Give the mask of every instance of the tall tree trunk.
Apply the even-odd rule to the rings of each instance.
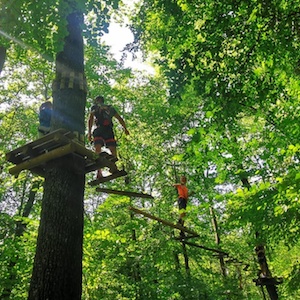
[[[82,285],[82,255],[83,233],[83,205],[85,180],[83,159],[72,154],[57,159],[48,164],[45,178],[41,217],[35,258],[28,299],[33,300],[53,299],[58,300],[74,300],[81,299]],[[83,140],[85,126],[84,117],[86,97],[86,92],[84,78],[83,49],[82,30],[83,16],[79,13],[73,13],[68,16],[68,35],[65,40],[63,51],[58,53],[56,61],[56,76],[53,86],[53,108],[52,129],[64,128],[76,133],[81,141]],[[82,172],[77,171],[82,168]]]
[[[23,209],[22,216],[24,218],[30,217],[29,216],[32,210],[35,200],[35,198],[37,191],[41,185],[42,183],[41,179],[40,179],[33,181],[29,194],[28,199]],[[17,221],[16,226],[15,235],[18,237],[22,236],[24,232],[26,229],[27,224],[21,221]]]
[[[18,260],[18,256],[11,260],[10,259],[9,266],[10,273],[9,276],[9,284],[6,284],[1,294],[0,295],[0,299],[10,299],[11,293],[15,283],[16,283],[17,277],[16,272],[14,268]],[[31,187],[29,194],[28,199],[21,215],[23,218],[27,218],[29,216],[35,201],[35,197],[37,192],[37,190],[41,184],[41,181],[34,181]],[[16,223],[15,236],[16,238],[21,237],[26,229],[27,224],[22,221],[17,221]]]

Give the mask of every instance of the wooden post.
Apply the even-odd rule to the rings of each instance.
[[[190,271],[189,262],[188,256],[186,248],[186,244],[182,241],[181,245],[182,245],[183,254],[185,263],[185,268],[187,276],[189,276],[190,275]]]

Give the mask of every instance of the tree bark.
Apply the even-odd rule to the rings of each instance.
[[[71,300],[81,299],[82,271],[82,252],[83,230],[83,195],[84,175],[74,174],[64,163],[64,158],[54,163],[51,169],[47,170],[47,175],[44,186],[44,193],[41,216],[34,267],[30,286],[29,299],[40,299]]]
[[[81,299],[82,287],[82,255],[83,233],[83,205],[85,180],[84,169],[84,159],[70,154],[63,157],[55,159],[47,165],[44,187],[40,225],[38,235],[36,252],[28,299],[33,300],[74,300]],[[84,79],[83,50],[83,43],[81,26],[83,22],[83,16],[79,13],[73,13],[68,16],[68,35],[65,40],[63,51],[57,54],[56,65],[56,77],[53,84],[53,116],[51,122],[52,130],[63,128],[78,134],[78,140],[83,142],[85,126],[84,116],[86,97],[86,89]],[[81,168],[82,172],[77,171]]]

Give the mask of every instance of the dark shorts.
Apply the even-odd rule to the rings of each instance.
[[[183,198],[178,198],[178,203],[179,209],[186,209],[187,204],[187,200]]]
[[[99,145],[104,146],[104,145],[108,147],[111,146],[115,146],[115,148],[117,144],[114,135],[113,128],[109,126],[107,127],[98,127],[93,131],[94,145]]]

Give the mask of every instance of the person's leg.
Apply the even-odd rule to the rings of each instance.
[[[101,144],[97,144],[93,145],[95,146],[95,152],[98,154],[102,153],[101,152],[102,146]],[[98,168],[96,178],[98,179],[102,177],[103,177],[102,172],[102,171],[103,170],[99,169]]]
[[[101,153],[102,145],[100,144],[95,144],[95,151],[97,154]]]
[[[116,150],[117,145],[114,134],[113,130],[110,126],[105,132],[105,141],[106,145],[109,149],[111,153],[111,155],[117,158],[117,148]]]
[[[117,145],[112,128],[109,128],[106,133],[105,140],[106,145],[110,151],[112,156],[116,158],[117,160]],[[110,172],[113,173],[117,172],[118,170],[117,166],[115,164],[115,166],[110,168]]]
[[[117,157],[117,155],[116,146],[113,146],[111,145],[106,147],[110,148],[109,149],[111,153],[111,155],[115,157],[116,159]],[[115,163],[114,166],[110,167],[110,172],[112,173],[116,173],[118,170],[117,166]]]
[[[180,219],[184,219],[186,215],[185,209],[182,209],[180,215]]]
[[[101,137],[101,132],[97,127],[93,133],[94,142],[95,152],[98,154],[100,154],[102,150],[103,144],[104,146],[104,141],[102,135]],[[102,177],[103,177],[101,168],[100,170],[98,168],[96,178],[98,179]]]
[[[108,146],[108,147],[111,153],[111,155],[117,158],[117,153],[116,146],[113,146],[112,145]]]
[[[39,125],[38,130],[39,138],[41,138],[47,134],[50,133],[50,127],[40,126]]]
[[[181,217],[182,202],[182,198],[178,198],[178,206],[179,214],[179,218],[177,223],[180,225],[182,225],[182,221],[183,221]]]
[[[185,199],[181,198],[178,199],[179,213],[179,218],[178,223],[183,226],[184,224],[184,218],[186,214],[186,205],[187,203]]]

